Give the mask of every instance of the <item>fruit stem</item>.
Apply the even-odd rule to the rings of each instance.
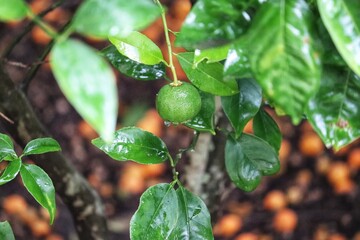
[[[182,84],[181,81],[178,80],[175,67],[173,63],[173,55],[172,48],[169,36],[169,30],[167,24],[165,13],[165,11],[162,5],[159,0],[154,0],[157,5],[159,6],[161,13],[162,20],[164,27],[165,37],[168,50],[169,58],[169,62],[168,67],[170,67],[173,77],[173,82],[170,84],[173,86],[179,86]]]
[[[176,170],[176,164],[170,154],[168,154],[168,159],[169,157],[170,164],[172,168],[172,172],[174,181],[178,182],[179,181],[178,176],[179,174]]]

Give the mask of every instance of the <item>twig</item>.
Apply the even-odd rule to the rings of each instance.
[[[4,51],[1,56],[1,58],[5,58],[5,57],[9,56],[9,55],[15,47],[28,32],[33,28],[36,23],[33,21],[32,21],[25,26],[23,31],[13,38],[13,40],[9,45]],[[63,4],[64,0],[61,0],[53,4],[48,8],[41,12],[38,16],[41,17],[45,16],[45,15]]]
[[[14,121],[13,121],[1,112],[0,113],[0,117],[1,117],[11,124],[14,124]]]

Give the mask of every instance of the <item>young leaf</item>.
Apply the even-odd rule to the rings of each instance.
[[[61,150],[61,148],[58,142],[55,140],[51,138],[39,138],[31,141],[25,146],[23,153],[24,156],[34,154],[43,154],[43,153],[59,151]]]
[[[22,163],[21,159],[19,158],[17,158],[10,162],[9,163],[3,172],[0,177],[0,186],[5,184],[5,183],[9,182],[15,178],[18,174],[20,170]]]
[[[168,157],[169,152],[165,144],[162,140],[151,133],[140,129],[135,127],[127,127],[119,130],[115,132],[115,137],[112,143],[109,144],[100,138],[92,140],[92,144],[109,155],[113,159],[122,161],[127,160],[132,160],[139,163],[146,164],[154,164],[164,162]]]
[[[360,2],[352,0],[317,0],[318,8],[322,19],[324,24],[330,35],[335,45],[339,52],[346,62],[354,72],[358,75],[360,75],[360,23],[359,15],[360,7]]]
[[[225,79],[232,78],[252,78],[252,75],[251,68],[248,56],[248,49],[246,49],[242,40],[238,40],[230,47],[226,60],[224,64],[224,77]]]
[[[0,133],[0,161],[7,157],[7,156],[11,156],[12,158],[16,158],[17,156],[14,150],[14,146],[12,140],[7,135]]]
[[[253,118],[258,111],[261,105],[262,99],[262,91],[261,89],[254,79],[242,79],[238,81],[239,89],[239,93],[233,96],[221,97],[222,106],[226,115],[230,121],[232,125],[235,130],[236,137],[240,136],[245,126],[250,119]]]
[[[50,223],[52,224],[54,220],[55,216],[56,209],[55,194],[55,190],[52,181],[45,171],[39,167],[35,165],[31,164],[23,164],[20,170],[20,174],[25,187],[28,191],[35,199],[41,206],[48,210],[50,217]]]
[[[154,65],[159,63],[165,61],[163,57],[162,53],[159,47],[155,43],[142,33],[134,31],[128,35],[123,37],[117,36],[109,37],[110,42],[114,45],[121,54],[129,58],[134,61],[144,64],[149,65]]]
[[[173,231],[168,239],[186,239],[209,240],[214,239],[212,232],[212,230],[209,211],[203,201],[197,196],[193,194],[184,188],[180,187],[176,190],[179,206],[179,217],[178,222],[176,227]]]
[[[15,238],[10,224],[6,221],[2,222],[0,222],[0,239],[9,240],[15,240]]]
[[[226,43],[237,38],[245,32],[250,23],[251,17],[245,10],[256,1],[221,0],[212,1],[204,0],[198,0],[187,17],[176,40],[176,44],[188,49],[202,49],[225,44]]]
[[[223,66],[219,63],[209,63],[209,64],[202,62],[197,65],[195,68],[193,64],[194,60],[194,53],[187,52],[177,54],[177,57],[182,67],[190,81],[197,87],[202,91],[210,93],[214,95],[225,96],[229,96],[237,93],[238,91],[236,80],[232,79],[228,81],[224,81],[223,76]]]
[[[0,0],[0,21],[9,21],[20,20],[26,16],[29,9],[25,1],[21,0]]]
[[[156,19],[160,14],[159,8],[150,0],[109,0],[105,1],[101,0],[86,0],[80,7],[74,16],[73,25],[74,29],[78,32],[87,35],[105,39],[109,36],[113,36],[117,35],[125,36],[132,31],[142,30]]]
[[[114,74],[111,68],[105,60],[97,54],[95,50],[78,41],[69,39],[65,41],[56,43],[51,53],[50,62],[56,79],[60,87],[67,98],[83,118],[99,133],[101,137],[107,141],[112,141],[115,129],[118,106],[117,88]]]
[[[332,66],[324,69],[319,91],[309,103],[306,113],[308,119],[327,147],[333,146],[338,149],[350,143],[360,137],[360,94],[360,77],[351,71]]]
[[[165,239],[169,239],[169,235],[178,224],[179,210],[177,195],[172,185],[163,183],[151,187],[142,194],[139,207],[132,218],[130,224],[130,238],[133,240],[142,240]]]
[[[225,59],[226,59],[230,46],[231,45],[226,45],[218,47],[203,50],[197,49],[195,50],[194,59],[194,63],[195,67],[201,62],[205,60],[207,60],[206,63],[210,63],[219,62]]]
[[[197,116],[196,116],[192,119],[186,122],[185,121],[185,125],[189,127],[198,131],[204,131],[209,132],[215,135],[214,124],[215,102],[215,97],[211,94],[206,93],[201,91],[199,91],[201,98],[201,109]]]
[[[166,74],[165,65],[163,62],[153,65],[148,65],[137,62],[119,53],[115,46],[111,45],[101,51],[101,52],[117,70],[129,77],[139,80],[146,81],[151,80],[155,80],[163,78]]]
[[[280,167],[278,156],[274,149],[265,141],[255,136],[246,134],[242,134],[240,138],[236,140],[233,136],[228,137],[225,148],[225,165],[230,178],[235,185],[245,191],[253,191],[259,184],[262,176],[271,175],[276,173]]]
[[[260,109],[253,119],[253,128],[254,134],[267,142],[274,148],[276,152],[279,152],[282,138],[280,130],[277,124],[273,119],[265,110],[261,109]]]
[[[312,13],[305,0],[276,0],[265,2],[260,8],[248,32],[247,39],[250,63],[254,76],[264,90],[265,94],[278,110],[291,116],[293,122],[296,124],[301,120],[307,103],[317,90],[320,82],[321,67],[319,54],[316,50],[316,41],[313,29]]]

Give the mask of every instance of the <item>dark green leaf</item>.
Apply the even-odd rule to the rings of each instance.
[[[5,169],[0,177],[0,185],[2,185],[14,179],[18,174],[20,170],[22,163],[21,159],[20,158],[16,158],[16,159],[10,162],[9,163]]]
[[[194,59],[194,63],[195,67],[201,62],[205,60],[206,60],[206,63],[210,63],[219,62],[225,59],[226,59],[229,49],[230,45],[225,45],[223,46],[218,47],[202,50],[198,50],[200,49],[195,50]]]
[[[341,55],[354,72],[360,75],[360,21],[359,17],[360,11],[360,2],[352,0],[317,0],[318,8],[322,19],[336,47]]]
[[[317,90],[320,82],[321,67],[319,54],[316,49],[316,38],[313,29],[312,13],[305,0],[275,0],[265,2],[259,10],[248,32],[247,39],[250,63],[254,76],[261,86],[269,99],[275,106],[279,112],[284,112],[291,116],[292,120],[295,124],[299,123],[308,102]]]
[[[249,14],[245,11],[254,1],[222,0],[198,0],[187,17],[176,40],[176,44],[186,48],[187,49],[203,49],[224,44],[239,37],[245,32],[249,25],[251,18]]]
[[[140,199],[140,203],[139,207],[132,218],[130,224],[130,238],[133,240],[144,240],[167,239],[172,231],[178,225],[179,209],[177,195],[172,185],[168,184],[159,184],[149,188],[149,189],[144,192]]]
[[[65,41],[56,43],[51,53],[50,60],[55,77],[60,87],[67,98],[83,118],[99,133],[101,137],[107,141],[112,141],[115,129],[118,107],[118,101],[116,81],[113,71],[106,61],[102,57],[97,54],[95,50],[78,41],[69,39]]]
[[[134,31],[128,35],[123,37],[116,36],[112,37],[109,37],[110,42],[114,45],[121,54],[129,58],[134,61],[144,64],[149,65],[153,65],[158,64],[161,62],[165,62],[161,51],[159,47],[155,43],[142,33]]]
[[[105,1],[101,0],[86,0],[80,7],[74,16],[73,25],[76,31],[83,34],[105,39],[109,36],[125,36],[132,31],[142,30],[156,19],[160,14],[159,8],[150,0],[109,0]]]
[[[22,0],[0,0],[0,21],[9,21],[20,20],[26,16],[29,9],[26,3]]]
[[[10,224],[6,221],[2,222],[0,222],[0,239],[7,240],[15,240],[15,238]]]
[[[239,40],[234,43],[230,48],[224,65],[224,77],[227,78],[248,78],[252,77],[252,74],[249,60],[248,55],[248,50],[243,46],[243,42]]]
[[[176,227],[173,231],[168,239],[188,239],[205,240],[209,240],[214,239],[212,232],[212,230],[209,211],[204,203],[201,199],[182,187],[180,187],[176,190],[179,206],[179,217],[178,222]]]
[[[311,124],[322,139],[328,148],[332,146],[338,149],[352,142],[360,136],[360,77],[349,70],[345,70],[332,66],[324,69],[319,92],[316,95],[310,102],[306,113]]]
[[[238,81],[239,89],[239,93],[233,96],[221,97],[222,106],[226,115],[230,121],[235,131],[237,138],[241,134],[245,126],[250,119],[253,118],[258,111],[261,105],[262,99],[262,91],[261,89],[254,79],[242,79]]]
[[[207,63],[203,62],[199,63],[196,68],[193,64],[194,62],[194,53],[187,52],[178,54],[177,57],[182,67],[190,81],[197,87],[202,91],[210,93],[214,95],[225,96],[236,94],[238,91],[237,82],[233,79],[228,81],[224,81],[223,76],[223,66],[219,63]]]
[[[189,127],[198,131],[206,131],[215,134],[214,125],[215,102],[215,97],[211,94],[206,93],[201,91],[199,91],[201,98],[201,109],[197,116],[184,124]]]
[[[169,152],[165,144],[162,140],[151,133],[140,129],[135,127],[127,127],[119,130],[115,132],[115,137],[112,143],[108,144],[100,138],[94,139],[92,143],[107,154],[113,159],[122,161],[127,160],[132,160],[139,163],[146,164],[154,164],[164,162],[168,157]]]
[[[228,137],[225,148],[225,160],[226,168],[231,180],[233,181],[235,185],[245,191],[253,191],[259,184],[262,176],[275,174],[280,168],[279,160],[276,152],[267,142],[255,136],[246,134],[242,134],[240,138],[237,140],[231,136]]]
[[[253,119],[253,128],[254,134],[269,143],[276,151],[277,152],[279,152],[282,138],[280,130],[277,124],[273,119],[265,110],[261,109],[260,109]]]
[[[17,156],[14,150],[14,146],[12,140],[7,135],[0,133],[0,161],[7,157],[7,156],[11,156],[12,158],[16,158]]]
[[[52,181],[46,172],[39,167],[35,165],[31,164],[23,164],[20,170],[20,174],[25,187],[28,191],[35,199],[41,206],[48,210],[50,217],[50,223],[52,224],[54,220],[55,216],[56,209],[55,194],[55,190]]]
[[[61,148],[58,142],[55,140],[51,138],[39,138],[31,141],[25,146],[23,153],[24,156],[34,154],[43,154],[43,153],[59,151],[61,150]]]
[[[142,64],[131,59],[119,53],[115,46],[112,45],[107,47],[101,51],[103,55],[107,58],[114,67],[122,73],[129,77],[144,81],[151,80],[155,80],[160,79],[164,77],[166,73],[165,68],[165,64],[161,62],[161,63],[153,65],[148,65]]]

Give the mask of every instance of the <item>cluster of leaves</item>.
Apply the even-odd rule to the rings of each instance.
[[[52,181],[45,171],[36,165],[23,163],[22,158],[29,155],[42,154],[61,150],[59,144],[53,138],[40,138],[30,141],[25,147],[20,157],[16,154],[12,140],[6,135],[0,133],[0,162],[7,161],[8,163],[0,176],[0,186],[5,184],[13,180],[20,173],[23,183],[28,192],[32,195],[37,202],[49,212],[51,225],[53,223],[55,216],[56,209],[55,194],[55,190]],[[0,226],[0,236],[10,234],[11,230],[8,223],[4,222]],[[6,237],[0,239],[12,239]]]

